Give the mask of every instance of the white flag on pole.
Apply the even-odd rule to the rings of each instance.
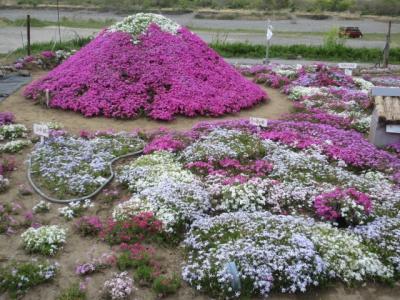
[[[268,27],[266,36],[268,41],[272,39],[273,35],[273,33],[271,29],[269,28]]]

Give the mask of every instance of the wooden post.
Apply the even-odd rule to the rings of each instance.
[[[61,34],[60,23],[60,19],[59,4],[59,0],[57,0],[57,21],[58,25],[59,41],[61,45]]]
[[[392,21],[389,21],[388,33],[386,39],[386,44],[384,49],[383,58],[383,67],[386,68],[388,67],[389,63],[390,45],[391,31],[391,27]]]
[[[30,27],[30,15],[27,15],[27,54],[28,56],[31,55],[31,44]]]

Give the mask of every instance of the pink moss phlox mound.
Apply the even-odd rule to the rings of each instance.
[[[45,76],[27,87],[23,95],[36,101],[44,97],[45,90],[50,90],[50,107],[80,112],[87,117],[102,115],[112,118],[134,118],[146,115],[153,119],[170,121],[177,115],[192,117],[199,115],[218,116],[228,113],[235,113],[265,100],[269,97],[260,88],[243,77],[197,36],[182,27],[176,36],[163,31],[153,23],[141,37],[137,45],[132,44],[132,37],[129,33],[103,31],[90,43]]]

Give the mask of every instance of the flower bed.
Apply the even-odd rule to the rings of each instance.
[[[270,121],[267,128],[260,129],[243,120],[199,124],[185,134],[185,149],[173,148],[167,153],[163,144],[152,147],[152,152],[121,168],[117,178],[134,194],[132,199],[115,206],[114,218],[134,216],[138,211],[152,210],[166,224],[173,224],[178,220],[184,220],[185,227],[191,226],[184,243],[189,257],[183,269],[183,278],[197,289],[218,297],[248,296],[258,294],[267,295],[273,290],[288,292],[306,291],[313,286],[337,280],[350,284],[370,280],[393,280],[398,272],[399,252],[395,250],[399,241],[397,215],[400,208],[400,191],[393,176],[399,170],[400,162],[399,158],[368,143],[361,134],[318,123],[287,121]],[[183,191],[189,182],[195,182],[207,192],[200,202],[210,203],[206,210],[193,201],[188,209],[184,198],[193,200],[197,198]],[[228,265],[235,265],[241,288],[237,286]],[[174,226],[162,229],[179,235]],[[162,213],[173,211],[169,218]],[[169,200],[169,192],[176,203]],[[179,187],[179,195],[173,190]]]
[[[400,167],[400,159],[397,154],[378,149],[353,130],[344,130],[346,123],[335,124],[334,119],[330,119],[333,126],[319,123],[318,119],[308,122],[300,120],[283,120],[269,121],[266,128],[256,127],[247,120],[199,123],[188,132],[171,132],[167,130],[131,136],[122,136],[109,131],[94,133],[82,132],[80,138],[63,135],[51,138],[43,145],[38,145],[34,152],[39,160],[55,154],[50,160],[60,161],[60,167],[48,169],[46,176],[54,179],[62,167],[76,166],[76,170],[92,171],[86,165],[97,159],[93,166],[102,165],[112,157],[130,150],[130,145],[143,145],[138,135],[148,142],[146,153],[116,168],[116,185],[102,194],[110,200],[107,216],[83,216],[74,222],[75,232],[92,239],[97,238],[122,250],[115,257],[117,267],[122,271],[133,269],[135,282],[166,295],[179,287],[179,281],[171,274],[164,274],[155,259],[156,243],[168,243],[171,247],[182,244],[185,252],[182,278],[193,287],[214,297],[223,298],[265,296],[276,290],[285,293],[303,292],[320,285],[339,281],[349,285],[371,281],[394,281],[400,273],[400,253],[397,249],[400,242],[398,214],[400,207],[400,191],[397,180]],[[36,233],[46,226],[23,233],[23,243],[28,251],[49,254],[50,240]],[[76,271],[83,276],[105,269],[91,260],[78,265]],[[83,203],[75,203],[61,210],[65,216],[79,217],[85,212]],[[54,180],[51,191],[61,188],[67,183]],[[53,255],[63,244],[57,243]]]
[[[30,253],[37,253],[50,256],[55,255],[62,247],[65,242],[66,238],[66,230],[63,229],[56,225],[52,225],[50,226],[43,226],[36,229],[32,227],[25,231],[21,236],[25,250]]]
[[[110,175],[109,162],[116,157],[140,150],[143,146],[143,141],[136,135],[117,135],[107,134],[89,139],[66,136],[58,136],[47,138],[44,144],[37,144],[31,156],[32,166],[32,171],[34,174],[34,179],[38,181],[40,185],[46,188],[60,197],[77,196],[83,196],[89,194],[94,191],[105,182]]]
[[[239,213],[223,214],[216,217],[200,219],[194,223],[185,241],[186,246],[189,252],[189,259],[183,270],[183,278],[198,289],[207,291],[216,296],[247,296],[257,294],[267,296],[273,289],[291,293],[305,291],[312,286],[316,286],[328,280],[339,280],[350,283],[373,278],[385,280],[392,277],[394,272],[393,268],[387,266],[380,260],[378,255],[370,251],[367,246],[363,245],[361,238],[353,234],[341,231],[326,224],[316,223],[312,220],[300,217],[286,216],[274,216],[267,213]],[[238,274],[232,274],[226,266],[233,261],[238,269]],[[233,289],[234,276],[238,276],[241,285],[240,289]]]
[[[100,115],[116,118],[135,118],[145,115],[154,119],[170,121],[178,114],[190,117],[201,115],[218,116],[228,113],[234,113],[266,100],[268,96],[258,87],[244,78],[194,34],[168,19],[152,14],[136,14],[103,31],[90,43],[44,77],[29,85],[24,92],[25,96],[36,101],[45,100],[45,91],[49,90],[51,107],[77,111],[88,117]]]
[[[373,83],[374,85],[379,86],[396,87],[400,87],[400,76],[387,76],[375,77],[365,76],[365,79]]]
[[[325,65],[297,66],[299,67],[283,65],[271,65],[268,66],[238,67],[242,74],[254,76],[254,81],[275,88],[281,88],[283,92],[287,94],[289,98],[294,101],[294,107],[302,113],[295,115],[296,120],[301,121],[314,121],[347,129],[355,129],[361,132],[368,132],[371,119],[371,114],[372,100],[367,93],[374,84],[361,78],[346,76],[343,71],[335,67],[329,67]]]
[[[0,291],[7,292],[13,298],[20,298],[32,288],[41,284],[52,281],[56,275],[58,270],[58,265],[40,261],[32,261],[30,262],[13,262],[6,266],[0,267]]]

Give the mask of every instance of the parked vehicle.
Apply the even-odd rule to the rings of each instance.
[[[360,27],[340,27],[339,32],[339,36],[342,37],[355,38],[359,38],[363,37],[363,35],[359,28]]]

